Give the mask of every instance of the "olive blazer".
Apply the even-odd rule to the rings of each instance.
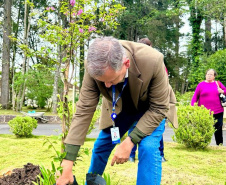
[[[128,69],[128,81],[131,97],[136,108],[139,109],[139,103],[147,101],[149,106],[138,122],[136,127],[142,132],[147,135],[151,134],[159,124],[167,115],[169,108],[170,89],[167,75],[165,71],[165,66],[163,60],[163,56],[161,53],[154,49],[141,43],[137,43],[128,41],[120,41],[126,51],[126,55],[130,61],[130,66]],[[99,100],[100,95],[101,93],[103,98],[102,100],[101,115],[99,124],[99,128],[102,129],[112,126],[112,121],[110,116],[112,112],[112,88],[106,88],[103,82],[101,82],[93,78],[85,71],[83,82],[78,101],[76,105],[76,112],[73,118],[71,126],[68,135],[65,140],[66,144],[81,145],[84,143],[85,137],[97,105]],[[116,114],[120,113],[122,109],[122,101],[120,98],[116,105]],[[119,93],[116,88],[116,98]]]

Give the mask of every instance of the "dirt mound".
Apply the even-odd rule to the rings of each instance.
[[[26,163],[28,164],[24,165],[24,168],[19,168],[13,169],[10,175],[4,176],[4,174],[2,178],[0,178],[0,185],[33,185],[32,181],[33,182],[37,182],[37,174],[38,176],[41,172],[39,166],[34,165],[30,163]]]

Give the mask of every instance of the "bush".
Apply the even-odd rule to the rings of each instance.
[[[190,105],[192,97],[193,97],[194,92],[193,91],[191,92],[187,92],[183,94],[180,94],[177,90],[176,95],[177,102],[179,102],[179,105]]]
[[[99,106],[98,106],[94,114],[90,125],[88,130],[87,135],[88,135],[93,131],[91,130],[95,129],[95,124],[98,120],[100,118],[101,110]]]
[[[178,125],[179,123],[178,129],[175,129],[175,135],[173,136],[173,140],[184,145],[189,148],[201,149],[205,148],[210,144],[212,136],[215,131],[214,126],[213,126],[215,121],[212,115],[204,106],[198,107],[200,106],[194,105],[196,106],[192,106],[188,105],[190,106],[179,106],[177,111],[178,117]]]
[[[14,135],[15,133],[16,137],[28,137],[32,135],[32,133],[33,129],[37,128],[37,120],[28,116],[24,117],[18,116],[8,122],[9,127],[10,125],[10,130]]]
[[[207,64],[208,66],[206,67],[211,68],[212,68],[216,70],[218,74],[216,80],[220,80],[225,86],[226,84],[226,72],[225,74],[226,68],[226,59],[225,61],[226,55],[226,49],[222,50],[220,50],[216,52],[210,56],[209,57],[207,60]]]
[[[93,131],[91,130],[95,129],[95,124],[98,120],[100,117],[101,111],[100,104],[101,100],[100,100],[95,112],[92,119],[88,130],[86,135],[88,135]],[[57,109],[58,115],[62,121],[63,117],[64,114],[68,117],[68,113],[64,113],[63,105],[63,102],[61,101],[57,104],[59,105]],[[69,129],[71,124],[74,113],[76,111],[75,109],[73,113],[72,108],[73,104],[70,100],[70,102],[68,102],[68,111],[70,114],[70,119],[69,117],[70,124],[69,122],[68,129]],[[66,136],[68,133],[65,134],[65,135]]]

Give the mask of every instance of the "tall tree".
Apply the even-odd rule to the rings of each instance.
[[[84,40],[82,37],[80,40],[80,60],[79,64],[80,62],[79,69],[80,67],[79,74],[79,85],[80,89],[82,87],[82,83],[84,75],[84,69],[85,71],[84,67],[85,53]]]
[[[11,81],[12,79],[11,85],[12,83],[11,88],[12,88],[11,91],[12,105],[12,109],[15,110],[16,99],[16,95],[14,87],[14,82],[15,76],[14,78],[15,72],[15,62],[17,50],[17,43],[15,42],[14,41],[12,46],[13,50],[12,64],[11,71]],[[17,18],[17,22],[13,22],[13,28],[14,36],[17,40],[18,36],[19,30],[19,25],[21,13],[22,6],[20,6],[22,1],[23,0],[20,0],[19,3],[18,13]]]
[[[24,50],[23,62],[22,67],[22,75],[25,77],[22,85],[21,85],[19,93],[17,97],[17,102],[16,111],[21,111],[24,99],[26,86],[26,80],[25,73],[27,72],[29,64],[28,63],[27,52],[28,51]],[[28,39],[30,28],[30,18],[29,13],[30,5],[32,8],[33,4],[31,3],[30,3],[26,0],[24,2],[25,6],[24,21],[24,32],[23,43],[24,45],[28,45]]]
[[[223,38],[224,42],[223,47],[224,49],[226,46],[226,4],[225,0],[200,0],[199,3],[200,7],[205,7],[207,6],[208,8],[204,13],[205,16],[213,20],[215,20],[222,25],[223,29]],[[222,49],[222,47],[218,48],[221,49]]]
[[[9,78],[10,60],[10,41],[9,37],[11,33],[11,12],[12,0],[4,0],[4,15],[3,34],[3,45],[2,64],[2,76],[1,95],[1,100],[2,108],[5,109],[9,108],[9,85]]]
[[[119,19],[120,23],[115,34],[117,38],[135,41],[139,40],[140,38],[147,37],[152,41],[153,47],[157,49],[164,54],[165,58],[165,63],[168,69],[171,84],[173,84],[174,89],[179,90],[180,88],[180,78],[179,74],[180,68],[182,64],[182,60],[179,51],[179,39],[181,35],[179,31],[181,26],[183,25],[180,15],[182,14],[181,8],[182,4],[177,1],[171,0],[167,1],[157,0],[150,1],[142,0],[134,0],[126,1],[123,0],[122,2],[127,8]]]
[[[197,0],[187,0],[187,2],[189,6],[190,16],[189,20],[192,30],[192,38],[190,46],[190,51],[189,49],[191,61],[191,69],[189,77],[191,88],[194,89],[199,82],[203,79],[203,71],[204,69],[201,61],[200,58],[203,53],[203,45],[201,31],[202,33],[201,26],[202,22],[204,18],[202,9],[199,5]]]
[[[212,53],[211,38],[212,37],[211,34],[212,36],[211,31],[211,19],[209,17],[205,17],[205,37],[204,50],[207,54],[208,55]]]
[[[84,43],[88,41],[93,33],[102,34],[102,29],[98,30],[96,26],[97,25],[95,12],[97,8],[97,3],[94,4],[92,0],[83,0],[75,1],[62,0],[60,6],[59,5],[47,7],[40,16],[38,23],[41,32],[40,37],[47,43],[45,47],[42,47],[40,51],[35,51],[30,49],[28,45],[24,48],[28,56],[40,56],[45,57],[47,63],[40,63],[39,65],[48,67],[52,68],[52,66],[47,64],[54,64],[61,65],[61,69],[62,79],[64,83],[64,87],[62,105],[63,105],[62,122],[63,120],[62,129],[63,134],[64,132],[63,141],[66,136],[71,122],[70,118],[71,118],[70,114],[72,114],[69,109],[68,100],[68,96],[69,88],[71,85],[71,76],[75,76],[72,69],[72,72],[70,71],[78,57],[76,52],[80,47],[81,43],[79,42],[81,38],[84,38]],[[100,11],[100,17],[104,25],[111,28],[115,28],[117,24],[116,16],[119,14],[123,7],[119,4],[112,6],[110,4],[111,0],[101,2],[99,7]],[[56,23],[56,19],[52,19],[52,16],[58,7],[60,12],[64,15],[61,19],[62,24]],[[58,43],[61,47],[57,50]],[[83,24],[86,20],[89,24]],[[57,55],[59,59],[57,62]],[[56,52],[60,50],[60,53]],[[84,7],[82,6],[84,3]]]
[[[57,113],[58,101],[58,96],[57,98],[58,90],[58,83],[60,79],[59,76],[60,78],[60,70],[62,61],[61,46],[58,42],[57,45],[57,50],[58,54],[57,58],[58,64],[55,64],[55,69],[56,67],[54,78],[53,92],[52,97],[52,102],[53,100],[52,107],[52,111],[53,113]],[[61,26],[62,18],[63,14],[60,12],[60,8],[62,0],[58,0],[59,8],[58,7],[57,17],[58,25]]]
[[[212,53],[211,38],[212,38],[211,27],[211,17],[209,16],[205,16],[205,37],[204,48],[204,52],[208,53],[206,54],[208,55]],[[205,7],[205,11],[208,11],[210,6],[208,3]]]

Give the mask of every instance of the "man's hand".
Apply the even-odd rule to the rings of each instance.
[[[122,164],[128,161],[131,151],[134,146],[134,145],[130,138],[128,136],[116,149],[116,151],[113,157],[111,164],[112,166],[116,163],[117,164]]]
[[[74,180],[72,171],[73,165],[73,161],[67,160],[64,159],[61,165],[63,168],[63,172],[61,176],[57,179],[56,184],[57,185],[63,185],[72,184]]]

